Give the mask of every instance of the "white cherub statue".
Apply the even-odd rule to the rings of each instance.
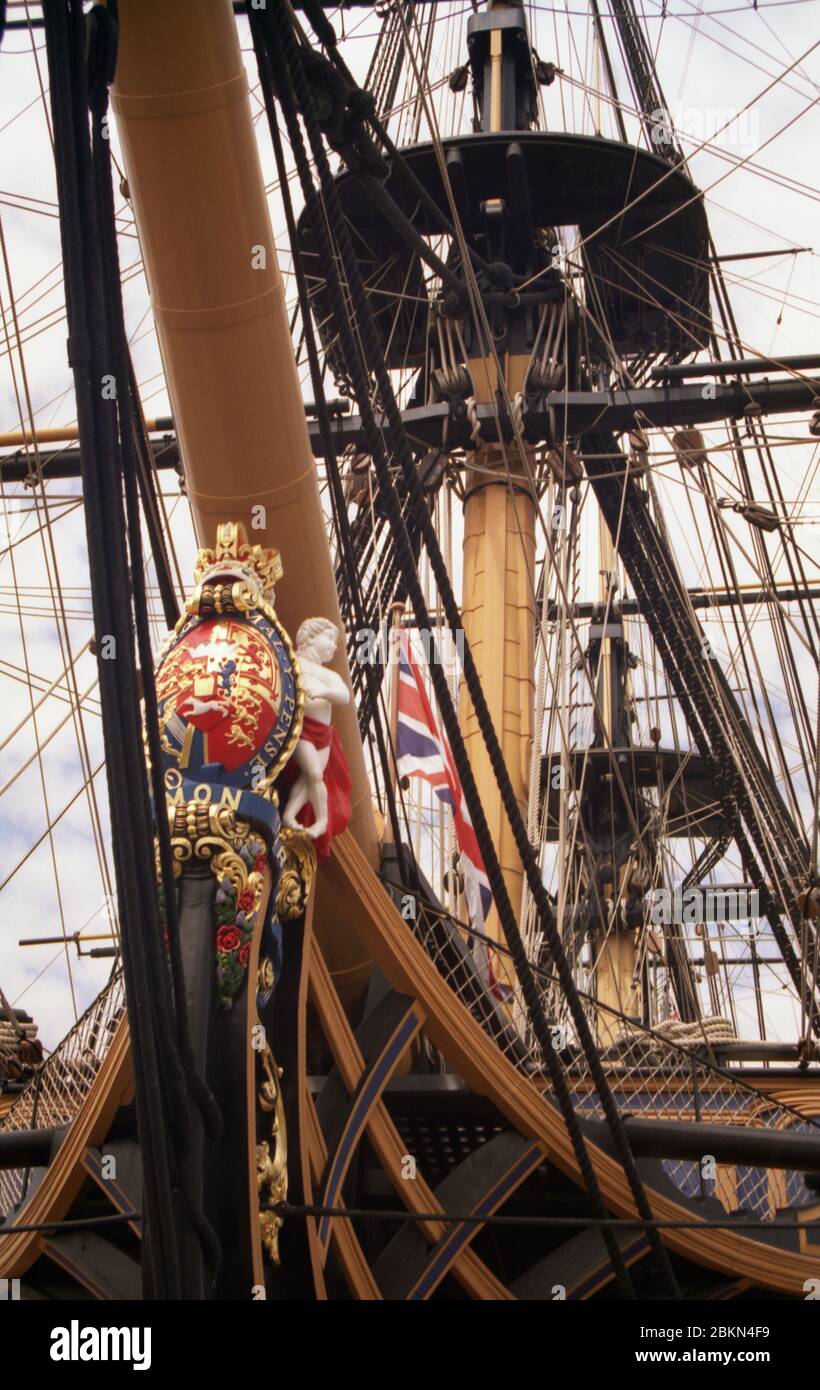
[[[296,651],[305,693],[305,710],[301,734],[293,756],[300,773],[291,788],[282,819],[283,826],[292,829],[299,828],[298,815],[308,803],[312,807],[314,820],[305,833],[316,840],[328,831],[328,792],[325,779],[333,738],[331,722],[333,705],[347,705],[350,701],[350,692],[344,681],[336,672],[326,669],[326,664],[334,657],[340,635],[338,627],[328,619],[315,617],[304,620],[296,633]]]

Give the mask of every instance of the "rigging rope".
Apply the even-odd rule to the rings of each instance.
[[[791,861],[782,866],[769,863],[775,885],[767,885],[744,828],[744,823],[765,864],[770,858],[771,846],[758,829],[758,822],[748,789],[742,783],[740,763],[720,723],[720,712],[732,711],[735,701],[716,661],[704,661],[703,639],[690,621],[677,573],[632,482],[619,550],[694,740],[705,756],[751,883],[760,894],[763,912],[768,919],[798,994],[803,995],[805,967],[813,971],[813,950],[802,965],[778,914],[778,898],[785,897],[776,880],[805,877],[805,865]],[[603,483],[595,477],[596,464],[588,458],[587,467],[601,508],[613,533],[616,524],[614,483]],[[595,452],[611,452],[616,444],[610,436],[589,436],[587,441]],[[820,1011],[815,1003],[811,1009],[815,1030],[820,1029]],[[769,806],[766,815],[772,818],[787,811]],[[661,557],[663,561],[663,576],[651,566]],[[743,749],[754,748],[753,740],[744,738]],[[755,768],[755,755],[749,750],[750,767]],[[743,737],[742,719],[734,733]],[[758,791],[771,790],[771,786],[758,784]]]
[[[304,270],[272,93],[272,83],[268,56],[256,27],[252,27],[253,42],[260,74],[260,82],[272,141],[292,253],[305,345],[307,353],[316,412],[322,439],[325,466],[329,480],[335,531],[338,539],[339,565],[344,583],[348,612],[354,619],[357,632],[366,631],[366,621],[343,489],[310,309],[308,283]],[[385,797],[395,845],[400,845],[401,837],[383,726],[379,714],[375,668],[368,659],[363,664],[370,702],[370,709],[382,772]]]
[[[731,802],[741,811],[752,838],[765,864],[772,843],[767,834],[771,825],[780,827],[780,840],[792,846],[792,855],[776,868],[770,863],[776,896],[783,896],[778,890],[778,880],[800,885],[808,867],[808,853],[801,841],[797,827],[780,795],[770,768],[760,753],[721,668],[714,662],[709,662],[708,669],[716,683],[711,710],[705,707],[710,701],[701,702],[699,713],[712,738],[712,761],[717,785],[726,784],[730,799],[722,798],[749,873],[758,888],[765,888],[759,871],[749,863],[750,850]],[[664,99],[642,28],[632,0],[613,0],[614,12],[630,77],[644,122],[653,123],[666,114]],[[807,1011],[816,1029],[820,1022],[820,1015],[814,1003],[814,984],[817,974],[817,943],[810,923],[804,920],[799,939],[806,945],[801,963],[777,915],[777,906],[766,889],[766,914],[802,1002],[806,997],[805,968],[811,982]],[[739,355],[740,339],[722,276],[722,270],[709,234],[710,271],[730,350],[735,356]],[[678,167],[686,168],[686,160],[671,128],[669,135],[660,141],[662,153]],[[756,773],[757,791],[765,807],[764,815],[757,817],[755,805],[741,785],[741,758],[745,777]],[[749,498],[752,494],[737,424],[732,423],[737,458]],[[682,708],[693,710],[688,698],[690,691],[696,705],[698,688],[704,684],[704,673],[702,668],[693,667],[694,684],[687,682],[687,702]],[[665,554],[666,569],[674,582],[670,591],[666,585],[658,585],[656,598],[663,599],[674,592],[676,576],[671,556]],[[770,582],[774,587],[774,574],[763,539],[759,537],[756,542],[767,569]],[[630,518],[645,533],[650,524],[648,511]],[[657,630],[654,635],[661,651],[673,655],[664,630],[663,639]],[[714,743],[718,712],[724,716],[720,747]],[[796,894],[793,887],[791,904],[783,902],[795,921]],[[650,615],[657,620],[657,610],[651,602],[644,612],[652,627]],[[658,131],[646,125],[651,144],[659,144]],[[656,546],[663,548],[663,531],[657,531],[653,539]],[[774,618],[781,626],[782,641],[789,647],[779,612]],[[686,605],[682,600],[678,617],[685,621]],[[719,357],[717,338],[713,332],[712,343],[715,354]],[[607,486],[600,483],[595,487],[602,505],[601,489]],[[732,727],[729,741],[722,741],[730,723]],[[600,442],[590,441],[593,448],[601,447]],[[698,740],[692,723],[689,729]],[[613,524],[610,505],[610,529]],[[618,99],[613,85],[612,96]],[[731,560],[726,548],[725,559]],[[632,563],[638,563],[633,552]]]
[[[281,9],[274,20],[266,14],[252,19],[269,40],[274,70],[307,202],[316,201],[293,104],[295,96],[304,120],[318,174],[325,214],[335,235],[356,312],[360,340],[377,383],[392,453],[398,460],[420,526],[449,625],[454,633],[460,630],[460,617],[410,454],[387,371],[379,355],[371,314],[325,153],[309,87],[288,15]],[[593,1078],[638,1210],[649,1217],[648,1201],[565,956],[553,914],[519,810],[467,641],[463,644],[465,677],[513,833]],[[504,931],[533,1028],[556,1091],[590,1196],[602,1205],[602,1197],[552,1043],[540,995],[526,955],[475,784],[444,673],[434,661],[430,673]],[[376,428],[367,376],[359,357],[359,348],[346,317],[348,311],[337,280],[324,217],[317,216],[313,232],[322,251],[339,332],[346,338],[349,363],[371,452],[417,622],[429,630],[429,618],[387,461],[382,433]],[[652,1243],[661,1275],[673,1298],[680,1294],[662,1241]],[[620,1252],[613,1246],[609,1256],[618,1264],[625,1289],[630,1288]]]
[[[120,284],[110,156],[105,120],[116,51],[116,6],[95,7],[89,15],[90,65],[86,68],[86,30],[81,0],[49,0],[44,4],[71,363],[74,374],[99,675],[117,885],[123,930],[122,948],[134,1059],[135,1094],[142,1155],[148,1225],[147,1296],[169,1299],[186,1295],[185,1223],[191,1227],[212,1269],[220,1256],[213,1233],[190,1199],[187,1178],[191,1137],[188,1096],[200,1107],[206,1127],[215,1134],[220,1120],[193,1070],[187,1028],[174,884],[159,753],[152,655],[142,559],[133,416]],[[141,669],[157,821],[154,825],[145,766],[137,677],[137,654]],[[169,940],[170,976],[163,946],[154,849],[154,829],[159,837],[164,916]],[[117,387],[113,399],[103,398],[102,385],[113,377]],[[93,141],[88,137],[88,105],[92,112]],[[113,638],[115,659],[103,659]]]

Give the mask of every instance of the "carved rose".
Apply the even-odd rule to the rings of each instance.
[[[243,968],[247,968],[250,954],[250,943],[245,943],[241,948],[239,952],[239,963]]]
[[[242,936],[240,931],[235,925],[224,925],[219,929],[216,939],[216,945],[218,950],[229,953],[239,948],[242,942]]]
[[[245,913],[252,912],[255,902],[255,895],[252,889],[246,888],[240,893],[237,904],[238,909]]]

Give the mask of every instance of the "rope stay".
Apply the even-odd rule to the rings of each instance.
[[[283,11],[275,18],[263,14],[252,19],[267,42],[274,75],[307,205],[317,203],[296,114],[297,106],[305,126],[319,179],[324,215],[315,217],[314,232],[326,266],[334,268],[327,282],[334,305],[335,328],[343,342],[381,491],[418,627],[430,630],[429,617],[403,521],[399,499],[387,461],[385,442],[399,463],[404,484],[414,506],[449,627],[454,632],[460,629],[460,617],[410,452],[387,371],[379,357],[370,311],[335,190],[293,27]],[[431,676],[444,723],[528,1013],[575,1148],[589,1193],[602,1201],[560,1062],[555,1054],[540,995],[527,958],[474,781],[444,672],[434,661]],[[463,654],[465,678],[524,867],[594,1081],[638,1210],[649,1216],[648,1202],[562,946],[554,915],[515,797],[467,642]],[[347,282],[348,300],[355,307],[357,335],[352,332],[328,236],[327,223],[331,227]],[[664,1245],[658,1240],[652,1247],[661,1275],[673,1296],[680,1296]],[[378,430],[373,415],[370,384],[362,353],[378,390],[384,425]],[[625,1270],[615,1245],[609,1255]]]

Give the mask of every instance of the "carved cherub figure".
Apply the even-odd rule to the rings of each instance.
[[[306,831],[313,840],[323,836],[328,828],[328,794],[325,775],[330,757],[333,734],[331,723],[333,705],[347,705],[350,700],[350,690],[337,672],[326,669],[326,664],[334,658],[340,635],[338,627],[332,621],[322,618],[308,618],[300,626],[296,635],[296,651],[305,692],[305,712],[301,735],[293,756],[300,773],[292,786],[282,820],[284,826],[293,830],[299,826],[298,815],[310,803],[315,821]]]

